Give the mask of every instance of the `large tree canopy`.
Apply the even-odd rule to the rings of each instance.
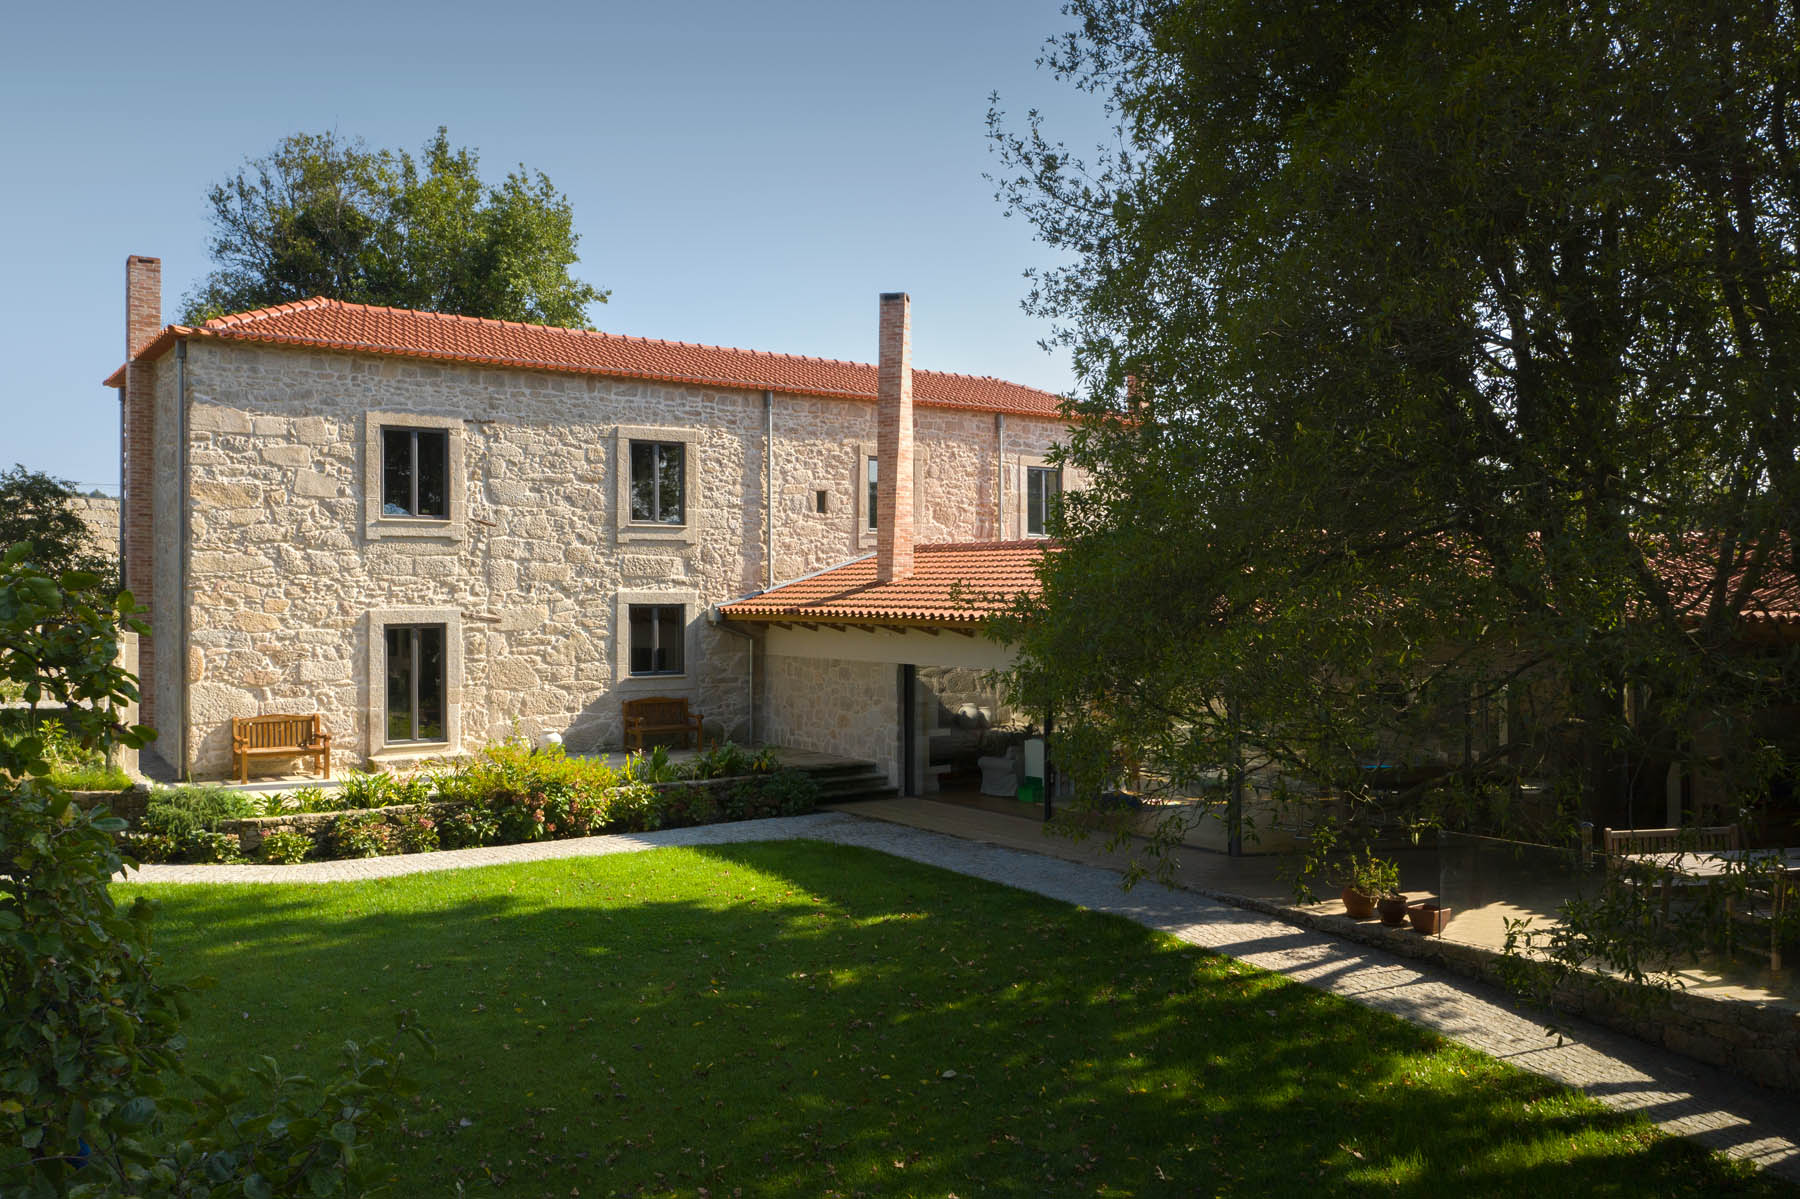
[[[451,146],[442,127],[416,160],[406,151],[371,150],[359,141],[343,142],[332,134],[295,134],[209,192],[214,270],[187,300],[183,320],[192,325],[217,315],[322,295],[346,301],[574,327],[586,327],[588,304],[605,301],[607,293],[569,274],[578,259],[571,206],[545,175],[520,168],[495,187],[482,183],[475,152]]]
[[[1800,508],[1800,322],[1795,255],[1800,232],[1800,18],[1774,0],[1490,0],[1322,5],[1294,0],[1075,0],[1079,29],[1053,45],[1048,60],[1061,76],[1108,99],[1118,117],[1119,146],[1082,163],[1040,131],[992,119],[1007,166],[1001,193],[1070,264],[1038,274],[1028,307],[1057,318],[1084,380],[1070,456],[1095,482],[1071,500],[1043,599],[1013,629],[1025,647],[1016,683],[1061,722],[1063,765],[1099,781],[1124,760],[1154,758],[1178,787],[1201,782],[1248,745],[1251,767],[1371,796],[1413,759],[1433,758],[1443,773],[1402,796],[1494,800],[1525,777],[1555,780],[1597,820],[1660,824],[1670,764],[1698,765],[1735,798],[1754,794],[1770,760],[1756,723],[1787,670],[1741,619],[1770,588],[1791,584]]]

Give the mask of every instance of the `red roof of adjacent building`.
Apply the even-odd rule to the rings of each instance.
[[[1037,566],[1052,543],[1037,539],[1015,541],[916,545],[912,576],[884,584],[876,582],[876,558],[872,554],[719,607],[725,618],[739,620],[905,626],[972,625],[1006,608],[1017,596],[1038,594]]]
[[[169,326],[139,352],[138,359],[156,358],[181,337],[238,341],[457,362],[518,369],[638,378],[703,386],[775,390],[793,394],[874,399],[877,393],[877,368],[871,364],[633,337],[610,333],[363,305],[316,298],[217,318],[198,328]],[[918,370],[913,373],[914,401],[922,405],[1040,416],[1058,416],[1058,396],[991,377]],[[122,385],[122,371],[107,380],[108,385]]]

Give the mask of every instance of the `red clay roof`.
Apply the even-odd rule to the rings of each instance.
[[[1015,597],[1038,593],[1037,566],[1052,543],[1037,539],[1015,541],[916,545],[913,576],[885,584],[876,583],[876,558],[871,555],[719,607],[727,619],[869,625],[972,625],[1008,606]]]
[[[525,369],[648,379],[705,386],[776,390],[793,394],[874,399],[878,387],[875,365],[633,337],[622,335],[314,299],[217,318],[198,329],[170,325],[139,353],[139,359],[155,359],[181,337],[243,341]],[[1058,396],[990,377],[915,370],[914,401],[922,405],[1040,416],[1058,416]],[[118,387],[123,375],[118,372],[106,382]]]

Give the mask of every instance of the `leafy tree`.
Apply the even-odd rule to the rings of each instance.
[[[76,495],[72,485],[16,464],[11,470],[0,471],[0,547],[22,542],[31,542],[33,563],[48,574],[57,575],[70,570],[90,572],[110,581],[116,573],[113,553],[96,544],[90,529],[70,502]]]
[[[1708,770],[1738,802],[1756,795],[1775,762],[1757,714],[1793,690],[1791,657],[1747,637],[1743,619],[1770,588],[1792,587],[1800,514],[1800,147],[1800,28],[1791,6],[1724,0],[1317,5],[1296,0],[1074,0],[1077,27],[1046,54],[1058,76],[1105,98],[1118,118],[1118,147],[1078,161],[1031,119],[1021,130],[990,114],[1005,166],[1000,193],[1069,264],[1036,274],[1027,308],[1055,318],[1084,379],[1068,456],[1096,482],[1064,503],[1064,550],[1050,558],[1042,601],[1022,608],[1010,630],[1025,648],[1014,683],[1059,725],[1061,764],[1093,785],[1152,760],[1175,788],[1228,787],[1245,772],[1354,796],[1421,820],[1504,819],[1521,779],[1547,778],[1596,823],[1660,822],[1670,764]]]
[[[263,1058],[250,1070],[261,1090],[254,1101],[239,1084],[193,1077],[201,1097],[191,1101],[169,1085],[180,1072],[183,987],[162,982],[151,943],[153,904],[141,898],[121,912],[108,888],[123,864],[112,838],[125,824],[99,807],[85,811],[49,781],[46,739],[33,727],[15,737],[0,737],[0,1194],[19,1196],[343,1195],[364,1193],[363,1141],[393,1119],[408,1085],[401,1056],[385,1043],[346,1044],[344,1073],[317,1089]],[[71,571],[54,578],[31,564],[31,547],[20,543],[0,555],[0,677],[20,683],[29,702],[59,703],[65,736],[83,749],[99,752],[114,740],[140,746],[151,731],[118,724],[119,708],[137,698],[136,682],[115,664],[113,628],[122,621],[142,634],[128,591],[115,597],[98,576]]]
[[[442,126],[417,159],[405,151],[371,150],[359,140],[344,142],[333,134],[295,134],[210,191],[212,254],[218,266],[187,299],[183,321],[193,325],[215,316],[323,295],[344,301],[585,328],[587,306],[607,299],[607,293],[569,275],[578,258],[571,205],[542,172],[513,171],[497,187],[482,183],[474,151],[452,147]]]

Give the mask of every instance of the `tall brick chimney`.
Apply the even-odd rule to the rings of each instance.
[[[161,266],[159,258],[131,255],[126,262],[127,327],[125,385],[122,392],[121,513],[122,583],[132,591],[144,617],[151,607],[155,549],[153,537],[154,413],[155,365],[134,360],[161,329]],[[153,686],[156,647],[148,635],[139,641],[138,673],[143,680],[139,722],[155,727],[159,714]]]
[[[877,581],[884,583],[911,576],[913,569],[914,533],[912,380],[910,357],[910,297],[898,292],[880,295],[879,342],[877,472]]]
[[[162,329],[161,306],[161,264],[158,258],[133,255],[127,258],[127,329],[126,362],[130,361]]]

